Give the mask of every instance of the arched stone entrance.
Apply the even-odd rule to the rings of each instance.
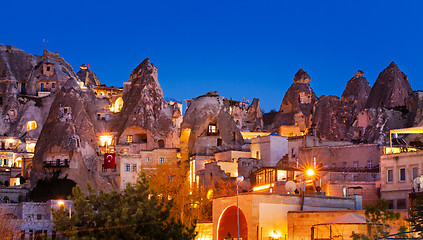
[[[218,234],[217,238],[218,240],[222,240],[226,238],[237,238],[237,207],[235,206],[230,206],[224,211],[220,217],[218,225]],[[245,217],[244,214],[240,208],[239,210],[240,235],[240,239],[247,240],[248,238],[248,231],[247,222]]]

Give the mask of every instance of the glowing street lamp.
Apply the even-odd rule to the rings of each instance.
[[[57,204],[59,207],[60,209],[61,207],[65,208],[65,204],[63,200],[59,200],[57,203]],[[71,211],[71,206],[69,206],[69,217],[70,219],[72,214]]]
[[[301,194],[301,198],[300,211],[302,211],[303,210],[305,194],[307,179],[310,178],[310,179],[314,177],[315,173],[315,170],[311,168],[310,168],[305,171],[303,185],[303,190]]]
[[[243,181],[244,179],[244,177],[243,176],[239,176],[236,178],[236,182],[237,198],[237,240],[239,240],[239,199],[238,195],[239,189],[239,183]]]

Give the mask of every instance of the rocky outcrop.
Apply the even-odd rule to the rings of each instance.
[[[284,97],[278,113],[275,117],[271,128],[276,128],[282,125],[298,125],[302,131],[306,130],[306,129],[311,127],[311,121],[314,104],[317,98],[314,92],[310,86],[310,77],[307,72],[301,69],[295,74],[294,78],[293,83],[287,91]]]
[[[263,131],[263,117],[260,106],[260,102],[258,98],[254,98],[250,106],[248,107],[247,112],[247,116],[246,125],[248,130],[251,131]]]
[[[328,96],[322,95],[316,103],[315,112],[314,111],[312,122],[313,122],[312,127],[314,135],[323,140],[347,140],[348,138],[347,134],[349,125],[351,125],[353,116],[351,110],[352,106],[346,102],[341,100],[338,96]]]
[[[181,128],[182,129],[181,138],[181,151],[182,151],[189,155],[206,155],[210,156],[216,152],[230,150],[240,150],[243,143],[243,138],[233,118],[229,112],[229,103],[227,99],[221,96],[215,91],[213,91],[192,100],[184,116]]]
[[[412,90],[407,77],[399,68],[393,61],[389,66],[380,73],[375,83],[372,88],[370,93],[366,104],[366,108],[377,108],[379,107],[392,108],[406,105],[406,101],[412,92]]]
[[[342,95],[342,100],[349,103],[349,104],[353,106],[353,114],[357,113],[363,109],[366,103],[369,96],[371,90],[371,86],[367,80],[364,76],[364,72],[360,70],[358,70],[353,78],[352,78],[348,81],[345,89]]]
[[[124,104],[119,116],[113,125],[112,130],[117,132],[118,137],[122,134],[125,129],[135,126],[140,127],[150,132],[155,142],[161,139],[166,138],[172,141],[178,141],[179,132],[177,130],[177,126],[173,126],[172,122],[173,116],[181,116],[178,107],[168,104],[164,99],[162,89],[158,81],[157,69],[147,58],[138,66],[132,71],[129,80],[131,83],[123,98]]]
[[[95,189],[105,189],[118,186],[116,182],[112,179],[106,179],[99,176],[98,171],[99,163],[102,159],[98,149],[98,134],[102,131],[94,117],[95,115],[93,106],[96,102],[96,97],[92,91],[81,91],[75,79],[70,78],[57,94],[55,99],[51,107],[46,121],[38,140],[35,151],[33,161],[33,168],[31,174],[31,184],[35,184],[39,178],[50,177],[54,171],[60,171],[61,177],[68,176],[69,179],[73,180],[84,189],[86,188],[86,182],[90,182]],[[56,166],[58,160],[60,163],[61,167]]]
[[[83,64],[80,66],[80,70],[77,74],[78,77],[80,81],[84,82],[84,84],[88,87],[90,87],[100,85],[100,82],[95,73],[88,69],[87,65]]]
[[[71,67],[59,54],[44,50],[43,56],[36,56],[9,45],[0,44],[0,126],[0,135],[6,135],[21,138],[22,142],[26,138],[31,138],[36,139],[39,135],[53,100],[55,92],[70,78],[77,78]],[[38,128],[31,130],[26,129],[28,121],[36,121]]]

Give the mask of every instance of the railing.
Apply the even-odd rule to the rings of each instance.
[[[380,173],[370,172],[329,172],[322,176],[322,182],[331,181],[329,180],[336,181],[376,181],[380,180]]]
[[[69,167],[69,162],[67,161],[45,161],[43,162],[44,166],[45,167]]]

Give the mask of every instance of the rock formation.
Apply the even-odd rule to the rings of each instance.
[[[258,98],[254,98],[250,106],[248,107],[247,114],[246,126],[249,131],[263,131],[263,117],[260,106],[260,102]]]
[[[31,184],[35,184],[38,179],[51,176],[54,171],[60,171],[61,177],[68,176],[68,178],[75,181],[84,189],[86,188],[86,182],[90,182],[94,188],[102,187],[102,189],[107,189],[110,183],[110,187],[118,185],[111,179],[107,180],[98,175],[98,164],[102,159],[98,149],[98,136],[102,129],[95,118],[95,108],[92,107],[96,102],[95,94],[91,90],[82,91],[74,78],[70,78],[58,93],[52,105],[43,129],[38,140],[35,151],[33,161],[33,169],[31,173]]]
[[[294,78],[293,83],[287,91],[284,97],[278,113],[274,120],[273,125],[272,123],[274,129],[281,125],[298,125],[302,131],[305,131],[306,129],[311,127],[311,119],[313,111],[314,104],[317,98],[314,92],[310,86],[310,77],[307,72],[301,69],[295,74]]]
[[[192,100],[184,116],[181,128],[181,150],[189,155],[205,155],[210,156],[219,151],[234,150],[240,150],[243,143],[243,138],[233,118],[229,112],[229,103],[227,99],[221,96],[220,97],[216,91],[213,91]]]
[[[353,106],[353,112],[354,114],[363,109],[366,103],[371,90],[371,86],[367,80],[364,76],[364,72],[360,70],[358,70],[353,78],[352,78],[348,81],[345,89],[342,95],[342,100],[347,102],[351,105]]]
[[[90,87],[100,85],[100,82],[95,74],[95,73],[88,69],[87,65],[83,64],[80,66],[80,70],[77,74],[78,78],[88,87]]]
[[[351,113],[352,106],[346,102],[341,100],[338,96],[328,96],[322,95],[316,103],[312,121],[312,128],[314,132],[314,135],[323,140],[348,140],[347,133],[348,128],[351,124],[352,118],[352,111]]]
[[[389,66],[380,73],[375,83],[372,88],[370,93],[366,104],[366,108],[376,108],[380,107],[391,108],[401,106],[405,106],[406,100],[412,92],[412,90],[407,77],[399,68],[393,61]]]
[[[158,140],[165,139],[166,146],[171,147],[177,147],[179,138],[179,133],[173,123],[173,119],[178,118],[181,114],[178,107],[168,104],[164,99],[162,89],[158,81],[157,69],[147,58],[138,66],[133,70],[130,76],[130,85],[123,98],[124,104],[119,116],[113,125],[111,131],[117,132],[118,139],[125,130],[131,127],[139,127],[149,132],[147,137],[151,139],[150,143],[157,145]],[[126,141],[126,139],[120,139],[119,141]]]
[[[37,138],[42,128],[52,102],[56,91],[70,78],[77,78],[69,64],[58,54],[44,50],[43,56],[36,56],[25,52],[12,46],[0,44],[0,102],[1,106],[0,113],[0,135],[5,135],[17,137],[22,139],[27,138]],[[37,127],[33,130],[28,130],[27,125],[28,121],[35,121]]]

